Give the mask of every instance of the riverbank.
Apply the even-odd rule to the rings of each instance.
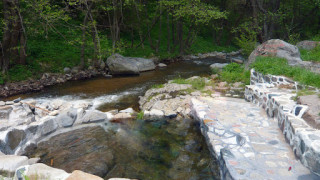
[[[27,80],[19,82],[7,83],[0,85],[0,98],[3,98],[25,93],[32,92],[42,91],[46,87],[53,86],[58,84],[62,84],[68,81],[74,81],[88,79],[99,76],[102,76],[108,78],[112,78],[112,74],[109,74],[109,70],[104,63],[100,68],[96,68],[90,67],[86,70],[80,70],[76,67],[71,69],[69,68],[64,74],[54,73],[44,73],[39,80]],[[230,62],[230,61],[234,62],[243,63],[244,59],[241,57],[240,50],[235,52],[227,53],[215,52],[203,54],[193,55],[184,56],[171,59],[161,60],[161,61],[154,59],[154,63],[158,65],[158,64],[162,62],[166,64],[175,63],[173,62],[195,59],[203,60],[210,59],[220,59],[221,62]]]

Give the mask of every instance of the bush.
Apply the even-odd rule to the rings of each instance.
[[[0,85],[4,84],[4,80],[1,74],[0,75]]]
[[[244,67],[243,66],[236,63],[232,63],[226,66],[225,66],[220,74],[220,79],[221,81],[225,81],[229,83],[242,82],[246,84],[250,84],[250,71],[246,71]]]
[[[259,56],[261,57],[257,57],[256,62],[251,65],[251,67],[255,69],[255,70],[264,74],[281,75],[291,78],[296,81],[303,84],[313,86],[320,88],[320,74],[314,73],[306,69],[300,68],[302,67],[297,67],[289,66],[287,60],[282,58],[272,57],[265,57]]]

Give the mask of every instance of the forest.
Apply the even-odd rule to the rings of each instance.
[[[300,40],[311,40],[320,41],[320,0],[288,0],[284,1],[278,0],[1,0],[0,5],[0,20],[1,24],[0,33],[0,83],[19,81],[31,78],[38,78],[41,73],[48,72],[58,73],[63,71],[63,68],[78,66],[82,69],[92,66],[97,66],[111,54],[118,53],[125,56],[142,57],[157,57],[161,59],[175,58],[185,54],[193,54],[217,51],[222,52],[228,52],[241,49],[244,56],[248,56],[257,45],[270,39],[281,39],[295,45]]]

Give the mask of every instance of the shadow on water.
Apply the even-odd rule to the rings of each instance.
[[[98,175],[107,179],[113,177],[121,177],[141,179],[167,179],[202,180],[219,179],[219,171],[215,161],[212,160],[204,139],[200,133],[199,128],[195,121],[188,119],[179,121],[173,120],[167,121],[165,120],[150,122],[139,120],[129,121],[124,124],[109,124],[107,132],[99,126],[93,127],[88,127],[63,134],[57,135],[47,141],[39,143],[37,148],[33,149],[26,153],[29,157],[40,157],[43,163],[71,172],[76,169]],[[215,173],[211,173],[213,168]]]

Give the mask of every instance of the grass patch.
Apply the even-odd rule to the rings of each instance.
[[[197,90],[202,90],[205,86],[206,85],[205,80],[204,78],[198,78],[190,80],[185,79],[181,78],[175,78],[177,79],[173,79],[172,83],[181,84],[188,84],[192,85],[192,89]]]
[[[153,89],[157,89],[165,87],[164,86],[164,84],[155,84],[154,85],[153,84],[151,88]]]
[[[250,84],[250,71],[246,71],[242,64],[240,65],[236,63],[231,63],[223,68],[222,72],[220,73],[220,77],[219,77],[221,81],[225,81],[229,83],[242,82],[245,84]]]
[[[303,89],[305,90],[301,90],[297,92],[297,96],[303,96],[312,95],[316,94],[316,92],[308,90],[309,89]]]
[[[173,79],[172,82],[172,83],[179,84],[189,84],[189,83],[186,79],[180,78],[175,78],[177,79]]]
[[[144,112],[141,110],[137,115],[137,120],[142,120],[144,117]]]
[[[33,76],[32,67],[30,66],[17,65],[15,66],[10,69],[9,70],[8,75],[9,81],[13,82],[25,80]]]
[[[265,57],[259,56],[261,57],[257,57],[257,61],[250,66],[255,69],[255,70],[264,74],[281,75],[291,78],[296,81],[302,84],[307,85],[313,86],[319,88],[320,88],[320,74],[317,74],[307,70],[300,67],[297,67],[289,66],[287,60],[282,58],[272,57]]]
[[[311,50],[300,49],[301,57],[304,61],[309,61],[320,62],[320,46],[317,46],[317,47]]]
[[[206,84],[204,78],[197,78],[188,82],[192,85],[192,88],[198,90],[202,90],[205,86]]]

